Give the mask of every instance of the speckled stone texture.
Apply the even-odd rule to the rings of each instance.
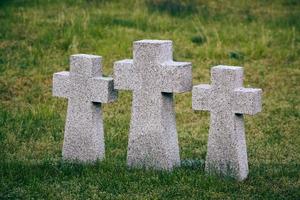
[[[65,160],[81,162],[92,162],[104,159],[105,154],[102,113],[101,108],[101,103],[108,103],[114,101],[117,97],[117,93],[114,89],[113,84],[113,79],[110,77],[102,77],[101,56],[79,54],[70,56],[70,72],[65,71],[56,73],[53,76],[53,95],[55,96],[68,98],[68,106],[62,155]]]
[[[218,174],[222,176],[227,176],[232,177],[240,181],[245,179],[248,174],[248,165],[246,145],[243,114],[248,114],[253,115],[261,111],[261,97],[262,89],[243,88],[243,67],[221,66],[212,67],[211,74],[211,85],[202,84],[193,87],[192,96],[192,106],[194,110],[203,110],[211,112],[211,117],[208,144],[208,149],[206,159],[206,164],[205,168],[206,172]]]
[[[173,93],[180,93],[192,90],[192,78],[191,63],[185,62],[174,62],[172,59],[172,41],[166,40],[142,40],[134,42],[133,47],[133,60],[123,60],[115,62],[114,67],[114,71],[115,89],[133,90],[132,112],[128,148],[127,162],[128,166],[140,168],[141,167],[165,170],[171,170],[176,166],[180,165],[180,160],[173,99]]]

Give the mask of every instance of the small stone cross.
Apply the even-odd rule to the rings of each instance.
[[[101,107],[101,103],[108,103],[113,101],[117,98],[117,94],[113,87],[113,79],[109,77],[102,77],[101,56],[79,54],[70,56],[70,72],[65,71],[56,73],[53,74],[53,95],[55,96],[68,98],[68,106],[66,119],[64,140],[62,153],[63,159],[82,162],[92,162],[103,159],[105,155],[105,151],[103,129],[103,123]]]
[[[180,93],[192,90],[192,80],[191,63],[185,62],[174,62],[172,58],[172,41],[166,40],[142,40],[134,42],[133,47],[133,60],[124,60],[115,62],[114,67],[114,71],[115,89],[133,90],[132,112],[129,139],[128,147],[127,164],[132,167],[141,167],[158,169],[171,170],[176,166],[180,165],[180,160],[173,99],[173,93]]]
[[[248,173],[248,165],[246,145],[245,135],[243,114],[248,114],[253,115],[261,111],[261,97],[262,89],[243,88],[243,67],[220,66],[212,67],[211,74],[211,85],[203,84],[194,86],[192,92],[192,106],[194,110],[205,110],[211,112],[210,127],[209,131],[208,146],[205,170],[209,173],[215,173],[220,175],[232,177],[240,181],[246,178]]]

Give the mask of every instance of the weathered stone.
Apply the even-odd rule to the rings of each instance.
[[[105,151],[103,129],[103,124],[101,107],[101,103],[108,103],[113,101],[117,98],[117,93],[113,87],[113,79],[110,77],[102,77],[101,56],[79,54],[70,56],[70,72],[65,71],[56,73],[53,76],[53,95],[55,96],[68,98],[68,106],[63,147],[63,159],[67,160],[83,162],[91,162],[104,159]]]
[[[174,167],[180,165],[180,160],[173,99],[173,93],[178,93],[192,90],[192,80],[191,63],[185,62],[174,62],[172,59],[172,41],[164,40],[143,40],[134,42],[133,47],[133,60],[123,60],[114,63],[114,73],[115,89],[133,90],[132,112],[128,147],[127,164],[132,167],[142,167],[149,168],[170,170]]]
[[[192,106],[194,110],[205,110],[211,112],[211,117],[208,143],[208,147],[205,170],[209,173],[214,173],[225,176],[229,176],[241,180],[245,179],[248,174],[248,165],[246,145],[245,135],[243,114],[248,114],[253,115],[261,111],[261,98],[262,90],[260,89],[243,88],[243,68],[239,67],[223,66],[212,67],[211,74],[212,85],[206,85],[206,84],[194,86],[192,93]]]

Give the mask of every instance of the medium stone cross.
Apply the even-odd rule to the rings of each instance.
[[[191,63],[185,62],[174,62],[172,58],[172,41],[166,40],[142,40],[134,42],[133,47],[133,60],[124,60],[115,62],[114,67],[114,71],[115,89],[133,90],[132,112],[128,147],[127,164],[132,167],[141,167],[157,169],[172,170],[173,167],[180,165],[180,160],[174,108],[173,101],[173,93],[178,93],[192,90],[192,82]]]
[[[205,110],[211,112],[210,127],[209,131],[208,146],[205,170],[209,173],[216,173],[225,176],[229,176],[241,180],[246,179],[248,172],[248,166],[246,144],[245,135],[243,114],[248,114],[253,115],[261,111],[261,89],[243,88],[243,67],[220,66],[212,67],[211,74],[211,85],[204,84],[198,85],[193,87],[192,96],[192,106],[194,110]]]
[[[113,79],[109,77],[102,77],[101,56],[79,54],[70,56],[70,72],[65,71],[56,73],[53,76],[53,95],[55,96],[68,98],[68,106],[66,119],[64,140],[62,153],[63,159],[82,162],[91,162],[103,159],[105,155],[105,151],[103,129],[103,123],[101,107],[101,103],[106,103],[114,101],[117,97],[117,93],[113,88]]]

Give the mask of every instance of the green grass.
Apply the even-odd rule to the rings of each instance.
[[[300,19],[300,0],[271,0],[195,1],[191,0],[177,1],[156,0],[150,1],[104,1],[88,0],[84,1],[58,0],[0,0],[0,199],[181,199],[300,199]],[[131,92],[120,91],[118,102],[104,105],[106,160],[95,165],[81,165],[62,163],[61,154],[67,100],[51,97],[52,77],[53,72],[69,69],[68,59],[71,54],[82,53],[102,55],[104,59],[104,72],[106,76],[113,73],[112,66],[114,61],[132,57],[132,41],[146,38],[155,39],[171,39],[174,43],[174,59],[181,61],[191,61],[193,65],[193,84],[208,83],[210,79],[209,71],[212,66],[220,64],[244,66],[245,70],[245,86],[263,88],[263,112],[255,116],[246,116],[246,132],[250,171],[249,178],[242,183],[205,175],[203,165],[206,153],[207,136],[209,125],[209,113],[191,111],[191,93],[176,95],[176,114],[181,154],[184,166],[171,173],[139,170],[129,170],[126,166],[126,156],[131,104]]]

